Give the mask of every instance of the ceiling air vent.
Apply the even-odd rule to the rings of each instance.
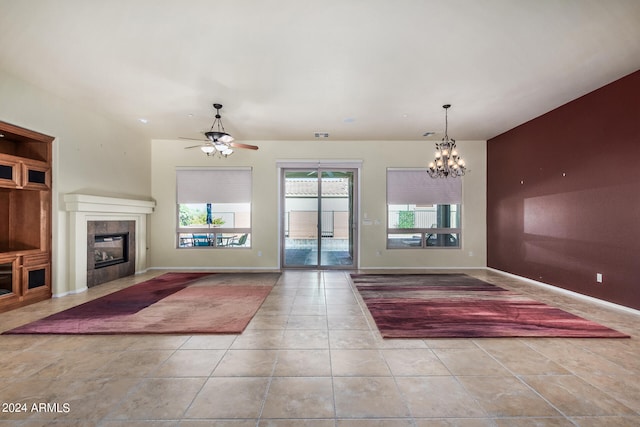
[[[323,132],[315,132],[314,134],[315,138],[327,138],[329,137],[329,133]]]

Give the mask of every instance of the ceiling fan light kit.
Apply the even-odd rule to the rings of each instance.
[[[449,103],[442,106],[445,110],[445,135],[441,142],[435,144],[436,148],[435,157],[434,161],[429,163],[427,172],[431,178],[443,178],[464,176],[467,171],[465,162],[461,157],[457,149],[455,140],[448,137],[448,110],[451,106]]]
[[[204,135],[206,139],[203,144],[195,146],[185,147],[187,149],[196,148],[200,148],[202,152],[209,156],[227,157],[233,154],[234,152],[233,148],[241,148],[255,150],[259,148],[253,145],[234,143],[234,138],[229,134],[225,130],[221,120],[221,116],[219,112],[222,108],[222,104],[214,103],[213,106],[216,111],[215,118],[209,131],[205,132]],[[184,139],[192,139],[190,138],[181,138]]]

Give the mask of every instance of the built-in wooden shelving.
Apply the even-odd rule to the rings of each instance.
[[[51,196],[52,137],[0,121],[0,312],[6,311],[51,297]]]

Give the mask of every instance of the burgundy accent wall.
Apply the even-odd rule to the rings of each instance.
[[[487,146],[487,265],[493,268],[636,309],[640,309],[640,70],[489,140]],[[603,273],[603,284],[596,283],[596,273]]]

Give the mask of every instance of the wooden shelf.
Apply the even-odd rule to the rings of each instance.
[[[52,159],[51,143],[53,142],[54,138],[50,136],[23,128],[4,122],[0,121],[0,132],[3,136],[0,139],[0,153],[11,155],[25,159],[40,161],[50,164]]]

